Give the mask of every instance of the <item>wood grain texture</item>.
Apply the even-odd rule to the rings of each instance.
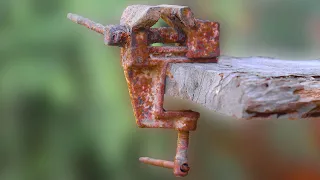
[[[291,119],[308,118],[315,118],[320,117],[320,60],[303,60],[299,61],[285,60],[280,60],[271,58],[257,57],[239,58],[223,56],[219,58],[219,62],[210,64],[192,63],[170,64],[168,68],[168,75],[166,81],[166,94],[172,96],[184,99],[190,100],[216,112],[242,119],[246,119],[287,118]]]

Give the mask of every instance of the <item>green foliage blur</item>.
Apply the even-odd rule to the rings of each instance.
[[[221,44],[222,54],[238,56],[251,56],[258,55],[302,59],[319,57],[320,38],[319,33],[319,5],[318,0],[293,1],[285,0],[260,1],[256,0],[163,0],[151,0],[147,1],[137,0],[16,0],[0,0],[0,180],[111,180],[175,179],[170,170],[147,166],[138,162],[138,157],[147,156],[172,160],[175,152],[175,132],[167,130],[154,130],[138,129],[135,123],[124,77],[120,64],[119,49],[115,47],[105,47],[101,36],[69,21],[66,17],[68,12],[76,13],[103,24],[117,24],[124,9],[130,4],[177,4],[190,6],[196,16],[202,19],[218,20],[221,24]],[[213,150],[217,146],[228,148],[226,144],[230,139],[228,133],[232,133],[232,125],[221,121],[214,121],[218,116],[202,118],[198,129],[191,138],[190,157],[192,170],[186,179],[212,179],[235,180],[246,179],[238,162],[224,150]],[[304,147],[304,140],[290,142],[298,146]],[[296,128],[303,133],[299,125],[282,126]],[[293,136],[287,137],[292,140]]]

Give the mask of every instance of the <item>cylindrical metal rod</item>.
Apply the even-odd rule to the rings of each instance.
[[[182,43],[186,42],[187,37],[184,33],[180,32],[177,32],[174,28],[168,27],[162,27],[158,28],[150,28],[150,34],[148,38],[149,39],[149,43]]]
[[[188,51],[188,47],[184,46],[157,46],[159,47],[155,46],[150,46],[149,48],[148,46],[148,51],[150,54],[159,53],[172,53],[172,54],[187,53]]]
[[[103,35],[105,30],[105,26],[104,26],[101,24],[95,22],[89,19],[83,17],[76,14],[69,13],[67,16],[68,18],[69,19],[74,22],[78,24],[82,25],[94,31]]]
[[[139,160],[140,161],[146,164],[148,164],[161,167],[172,169],[174,168],[174,162],[170,161],[163,160],[150,158],[148,157],[140,157]]]
[[[189,142],[189,131],[179,131],[178,134],[177,146],[175,159],[174,164],[174,174],[177,176],[185,176],[187,175],[189,170],[190,170],[188,163],[187,155],[187,151]]]

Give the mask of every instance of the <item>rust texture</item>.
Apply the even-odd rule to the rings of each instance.
[[[142,5],[134,5],[126,8],[121,18],[119,25],[112,25],[104,26],[82,17],[74,14],[68,14],[68,18],[75,22],[104,35],[104,41],[106,45],[118,46],[121,47],[121,62],[127,82],[136,121],[137,125],[142,128],[166,128],[173,129],[178,131],[178,136],[176,154],[174,161],[168,161],[142,157],[139,161],[153,165],[173,169],[174,175],[180,177],[188,175],[189,167],[187,157],[187,152],[189,140],[189,131],[196,130],[199,113],[189,110],[174,111],[164,110],[163,106],[166,74],[168,63],[216,63],[219,55],[219,24],[215,22],[201,20],[194,18],[193,14],[189,7],[169,5],[150,6]],[[171,27],[151,28],[161,18]],[[153,43],[162,43],[171,45],[159,46],[152,46]]]

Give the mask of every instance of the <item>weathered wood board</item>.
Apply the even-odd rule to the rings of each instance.
[[[280,60],[271,58],[257,57],[240,58],[221,56],[218,63],[203,64],[199,63],[192,63],[170,64],[166,81],[166,94],[172,96],[192,101],[218,113],[242,119],[290,118],[288,119],[315,118],[320,117],[320,60]]]

